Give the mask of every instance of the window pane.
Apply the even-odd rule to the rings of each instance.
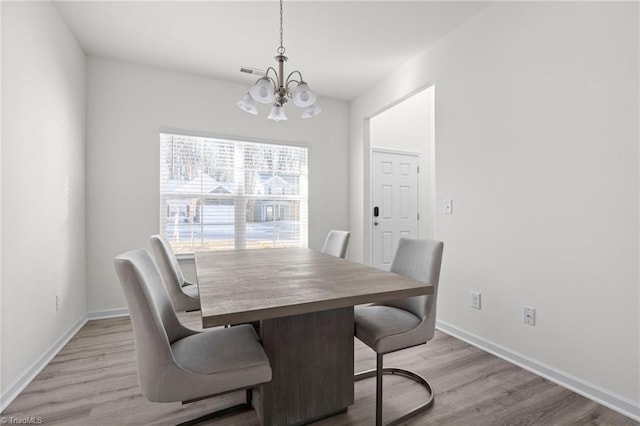
[[[168,237],[176,253],[191,253],[198,250],[213,250],[274,247],[307,246],[307,148],[166,134],[161,134],[160,164],[161,218],[160,229]]]

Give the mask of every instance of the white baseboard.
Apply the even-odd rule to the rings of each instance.
[[[637,421],[640,421],[640,403],[616,394],[584,380],[564,372],[489,341],[481,337],[452,325],[438,320],[437,329],[483,350],[553,382]]]
[[[3,412],[8,406],[48,364],[70,340],[84,325],[87,321],[87,317],[83,316],[64,334],[28,368],[22,373],[18,379],[14,381],[0,397],[0,412]]]
[[[81,318],[63,335],[37,360],[27,369],[20,376],[17,380],[8,387],[7,391],[0,395],[0,412],[3,412],[8,406],[48,364],[83,326],[85,325],[87,321],[101,319],[121,317],[130,315],[127,308],[120,308],[91,312]]]
[[[127,308],[119,308],[115,309],[110,309],[91,312],[87,313],[87,319],[90,320],[104,319],[121,317],[125,316],[129,316],[129,312]]]

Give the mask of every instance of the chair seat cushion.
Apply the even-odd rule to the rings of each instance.
[[[269,362],[257,337],[252,327],[247,324],[235,327],[214,329],[194,334],[178,340],[171,345],[174,358],[177,364],[186,370],[200,374],[209,374],[221,371],[234,370],[263,365],[269,366]]]
[[[249,325],[241,325],[234,327],[217,329],[206,331],[182,338],[171,344],[171,348],[176,364],[188,372],[215,378],[216,386],[215,393],[233,389],[238,389],[260,383],[271,381],[271,368],[267,357],[253,328]]]
[[[380,305],[367,305],[355,307],[355,336],[378,353],[388,353],[427,342],[427,333],[420,318],[405,310],[390,306]]]
[[[184,293],[189,296],[195,298],[199,298],[199,294],[197,285],[193,284],[189,284],[182,287],[181,288]]]

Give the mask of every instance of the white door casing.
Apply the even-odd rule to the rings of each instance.
[[[371,157],[372,206],[370,211],[372,231],[372,265],[377,268],[389,270],[398,242],[400,238],[418,238],[418,224],[419,220],[418,201],[418,154],[373,149]]]

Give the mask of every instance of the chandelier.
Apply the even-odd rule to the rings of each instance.
[[[287,120],[283,107],[290,97],[296,106],[302,108],[302,118],[309,118],[318,115],[322,110],[316,105],[317,95],[310,90],[299,71],[293,71],[284,79],[284,63],[289,59],[284,55],[285,51],[283,44],[283,0],[280,0],[280,45],[277,50],[277,54],[274,58],[278,65],[278,70],[272,67],[268,68],[264,76],[257,81],[237,104],[239,108],[253,115],[257,114],[257,103],[273,104],[268,118],[275,121]]]

